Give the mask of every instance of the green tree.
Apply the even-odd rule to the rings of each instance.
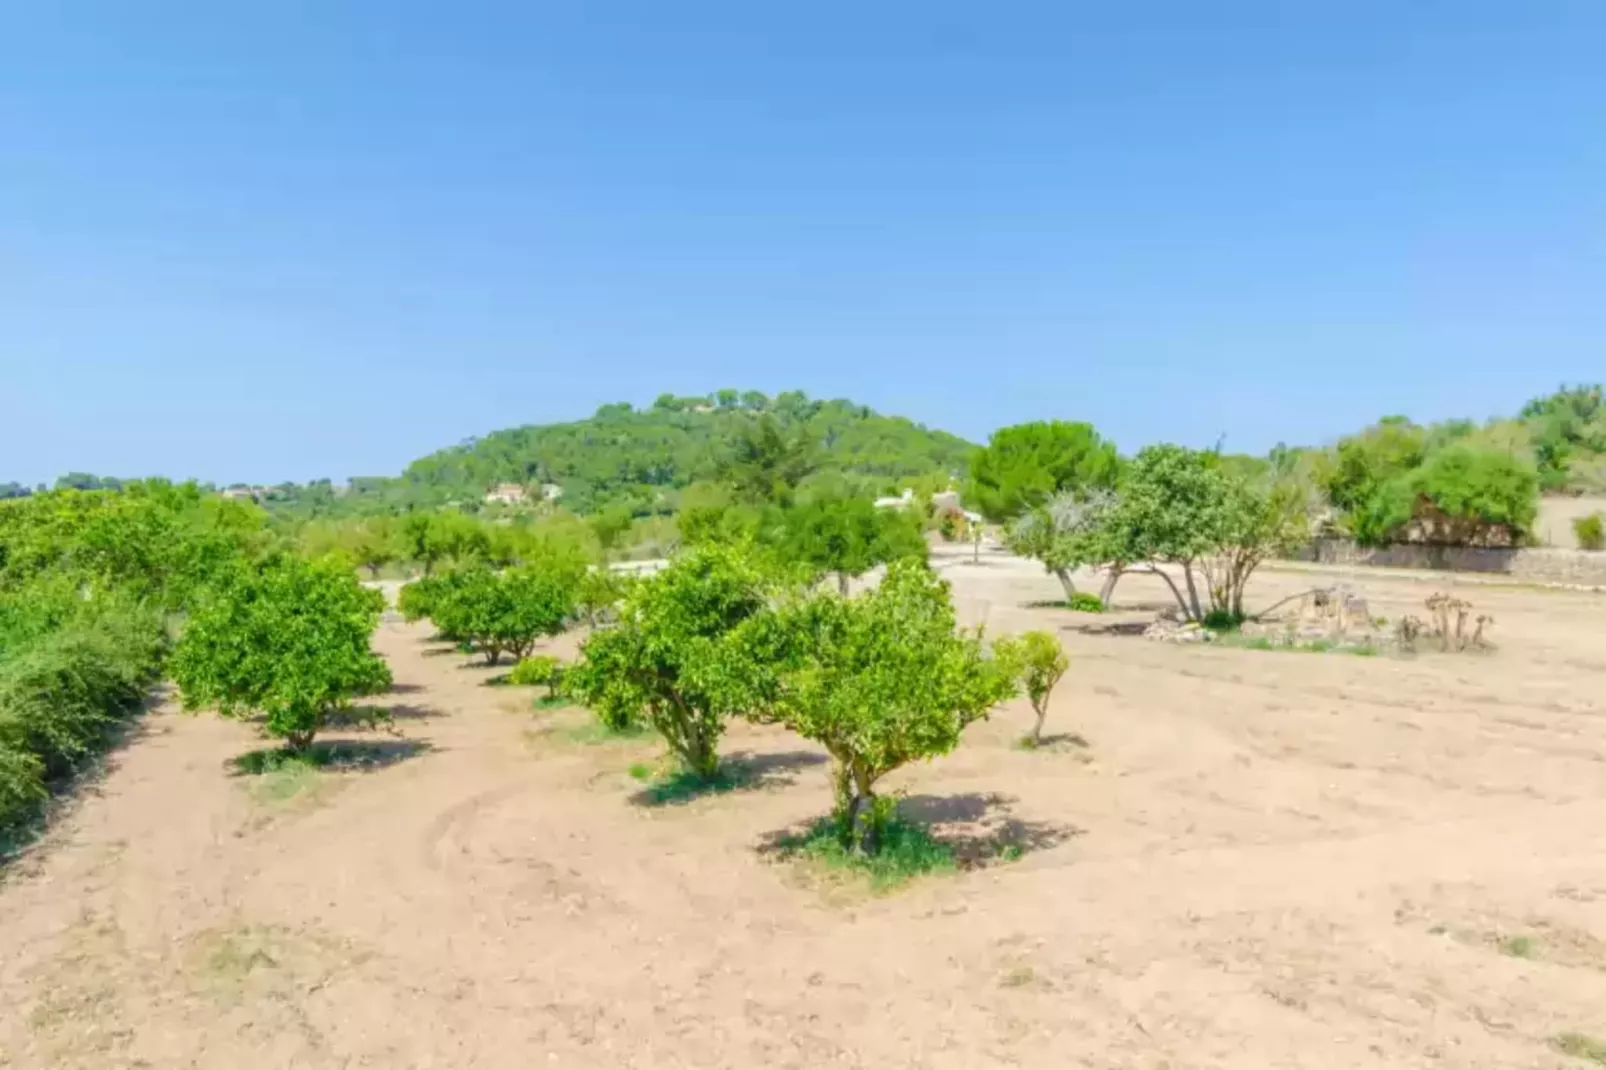
[[[348,709],[354,698],[384,692],[392,682],[388,666],[369,646],[385,602],[380,592],[364,588],[350,572],[326,563],[312,563],[283,554],[246,569],[192,615],[173,655],[171,669],[187,709],[215,706],[224,717],[262,716],[264,731],[295,749],[306,748],[334,714]]]
[[[876,785],[887,774],[907,763],[951,752],[964,728],[1014,693],[1017,685],[1008,664],[986,656],[979,636],[958,631],[947,585],[919,561],[905,559],[892,563],[882,584],[853,599],[822,593],[752,619],[739,630],[742,655],[731,660],[749,673],[736,690],[753,719],[780,723],[824,747],[834,761],[835,819],[845,845],[858,852],[875,853],[892,807],[876,795]]]
[[[917,516],[902,509],[879,509],[863,498],[825,498],[786,511],[782,550],[783,557],[803,563],[819,572],[836,574],[841,594],[848,594],[849,580],[890,561],[908,557],[924,560],[928,551]]]
[[[1067,603],[1078,594],[1071,574],[1079,567],[1102,564],[1110,565],[1100,602],[1108,603],[1121,570],[1106,559],[1111,543],[1104,537],[1106,520],[1118,500],[1114,493],[1099,487],[1089,490],[1071,490],[1059,492],[1042,505],[1020,516],[1006,528],[1005,541],[1011,552],[1038,560],[1061,583]]]
[[[720,466],[719,477],[729,485],[740,499],[752,503],[789,504],[799,484],[818,467],[814,443],[804,430],[794,425],[789,431],[775,415],[764,413],[742,427]]]
[[[986,447],[972,451],[966,501],[993,521],[1007,521],[1045,502],[1060,491],[1114,487],[1119,474],[1119,459],[1114,445],[1102,439],[1090,424],[1056,421],[1020,424],[995,431]]]
[[[1100,556],[1123,567],[1141,567],[1158,575],[1171,590],[1185,619],[1202,621],[1208,613],[1240,620],[1243,616],[1243,595],[1250,577],[1267,556],[1291,546],[1309,533],[1305,503],[1296,490],[1279,484],[1255,483],[1224,471],[1215,453],[1164,444],[1143,448],[1129,465],[1117,504],[1105,517],[1098,537],[1102,542]],[[1163,565],[1179,569],[1184,583],[1180,588]]]
[[[380,569],[396,559],[399,539],[394,518],[387,515],[378,515],[361,520],[350,527],[344,542],[344,547],[355,565],[368,570],[371,578],[377,578]]]
[[[994,644],[995,656],[1012,670],[1022,682],[1035,714],[1034,728],[1026,740],[1032,748],[1040,745],[1051,693],[1069,667],[1069,659],[1058,639],[1052,634],[1041,631],[1029,631],[1018,636],[1005,638]]]
[[[1487,544],[1520,544],[1531,532],[1537,515],[1540,476],[1532,463],[1509,453],[1457,443],[1434,454],[1411,477],[1410,487],[1416,497],[1415,519],[1422,525],[1429,540],[1458,545]]]
[[[761,575],[735,548],[711,545],[686,552],[657,574],[634,585],[619,606],[617,624],[589,635],[565,680],[570,694],[593,710],[605,724],[616,728],[643,721],[657,731],[690,773],[707,781],[718,775],[718,743],[730,714],[741,712],[741,697],[732,680],[748,677],[752,670],[742,662],[744,651],[731,637],[740,623],[764,610],[766,603]]]

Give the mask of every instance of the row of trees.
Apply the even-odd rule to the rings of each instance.
[[[246,563],[271,550],[274,539],[261,512],[248,505],[220,500],[192,485],[177,486],[161,481],[134,481],[116,490],[44,491],[0,503],[0,845],[31,825],[55,786],[113,740],[120,725],[141,708],[146,691],[167,667],[173,628],[210,601]]]
[[[629,588],[618,607],[616,623],[589,636],[564,685],[612,728],[641,723],[654,729],[693,776],[713,781],[720,773],[719,741],[732,718],[784,726],[821,745],[833,758],[834,816],[843,843],[859,852],[874,852],[893,811],[876,789],[883,776],[904,765],[951,751],[966,727],[1017,691],[1027,651],[1011,646],[1003,657],[986,647],[980,634],[957,629],[947,585],[916,558],[895,561],[880,584],[852,599],[825,588],[803,586],[734,545],[710,545],[688,551],[660,573]]]

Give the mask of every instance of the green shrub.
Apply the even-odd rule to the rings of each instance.
[[[553,656],[537,655],[523,658],[513,667],[508,677],[508,683],[520,686],[547,685],[549,694],[555,694],[557,687],[561,681],[563,668],[561,662]]]
[[[1051,692],[1069,666],[1069,659],[1055,635],[1041,631],[1031,631],[1016,637],[1007,637],[994,644],[994,652],[998,659],[1016,675],[1024,686],[1036,717],[1033,730],[1026,742],[1032,748],[1040,744]]]
[[[392,680],[388,666],[369,646],[385,602],[380,592],[363,587],[352,572],[335,564],[285,556],[262,562],[207,602],[190,619],[174,654],[172,670],[187,709],[214,705],[224,717],[262,716],[264,731],[295,749],[307,748],[332,715],[350,709],[352,698],[384,692]]]
[[[1244,614],[1224,609],[1213,609],[1205,614],[1201,621],[1202,626],[1211,631],[1233,633],[1237,632],[1246,618]]]
[[[1606,520],[1601,513],[1597,512],[1587,516],[1576,518],[1572,521],[1575,536],[1580,549],[1595,551],[1606,549]]]
[[[1077,592],[1069,596],[1065,607],[1076,612],[1103,613],[1106,607],[1099,596],[1086,592]]]
[[[0,832],[24,824],[44,797],[47,783],[69,776],[86,759],[103,748],[117,725],[139,711],[146,690],[156,677],[165,639],[156,613],[115,606],[103,610],[99,620],[77,622],[12,653],[0,662]]]
[[[639,723],[651,724],[689,771],[706,780],[718,775],[718,744],[728,717],[747,708],[733,681],[745,677],[749,668],[746,650],[730,635],[742,622],[766,609],[762,577],[737,548],[708,543],[683,554],[661,572],[632,585],[619,609],[616,625],[592,633],[566,675],[566,690],[593,711],[614,732]]]

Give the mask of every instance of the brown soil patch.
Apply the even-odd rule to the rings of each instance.
[[[945,561],[964,616],[994,629],[1059,628],[1074,660],[1047,723],[1056,745],[1033,752],[1015,748],[1032,715],[1017,703],[971,731],[956,754],[901,776],[912,813],[981,859],[1018,843],[1018,861],[990,862],[885,898],[830,899],[760,848],[827,806],[827,770],[813,750],[783,732],[734,727],[726,748],[753,766],[740,789],[672,806],[641,805],[627,767],[656,757],[652,740],[588,740],[576,711],[531,711],[527,693],[484,685],[491,671],[430,648],[420,630],[387,623],[378,638],[399,679],[397,733],[417,746],[366,767],[272,789],[230,774],[228,761],[260,744],[245,727],[165,710],[153,715],[42,849],[6,874],[0,900],[0,1065],[20,1067],[771,1068],[1198,1067],[1557,1067],[1559,1034],[1606,1034],[1606,599],[1481,586],[1470,597],[1498,618],[1493,655],[1362,658],[1158,645],[1109,627],[1142,614],[1091,617],[1024,606],[1057,595],[1057,584],[1028,565]],[[1359,581],[1376,613],[1413,610],[1435,585],[1381,577]],[[1314,581],[1307,571],[1267,574],[1255,594],[1266,601]],[[1123,580],[1121,603],[1161,602],[1162,587]]]

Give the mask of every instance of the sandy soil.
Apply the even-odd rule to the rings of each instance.
[[[1405,660],[1169,646],[1118,633],[1142,614],[1089,617],[1025,606],[1057,589],[1031,566],[992,558],[980,566],[945,560],[964,614],[995,629],[1058,628],[1075,660],[1055,699],[1050,729],[1077,737],[1038,754],[1012,749],[1030,714],[1016,703],[972,730],[956,754],[900,776],[911,809],[978,858],[1016,842],[1025,854],[877,899],[822,887],[760,850],[769,838],[823,811],[829,794],[820,754],[781,732],[734,728],[727,744],[760,774],[756,788],[672,807],[641,806],[625,767],[654,755],[650,742],[588,745],[567,731],[573,715],[531,713],[528,693],[484,686],[487,672],[428,645],[421,630],[389,622],[377,640],[397,672],[397,736],[372,771],[322,775],[272,797],[261,782],[228,775],[227,760],[259,744],[245,726],[157,711],[37,853],[12,869],[0,890],[0,1065],[23,1067],[411,1068],[648,1067],[1533,1067],[1582,1066],[1550,1046],[1562,1032],[1606,1034],[1606,598],[1478,584],[1469,595],[1498,618],[1493,655]],[[1372,575],[1358,581],[1379,613],[1412,609],[1436,585]],[[1265,573],[1259,599],[1311,583],[1309,570]],[[1118,594],[1126,604],[1160,600],[1159,586],[1130,581]]]

